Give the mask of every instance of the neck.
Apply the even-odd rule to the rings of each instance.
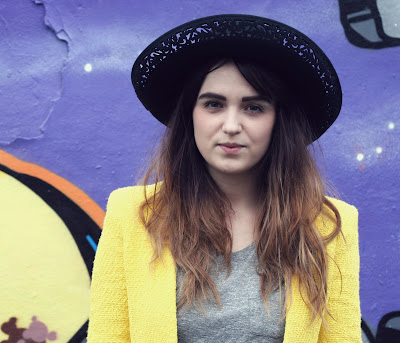
[[[255,181],[256,179],[252,173],[229,175],[217,173],[210,171],[210,173],[214,180],[230,202],[234,210],[238,207],[255,207],[257,203],[257,194],[256,185]]]
[[[242,249],[254,241],[255,220],[257,212],[257,188],[255,180],[256,180],[254,173],[250,173],[234,175],[230,175],[209,171],[214,180],[228,199],[232,207],[233,212],[229,214],[228,223],[232,236],[232,252],[237,251]]]

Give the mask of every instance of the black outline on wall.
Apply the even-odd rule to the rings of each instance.
[[[376,49],[398,46],[400,45],[400,38],[395,38],[387,35],[384,31],[381,16],[377,6],[377,0],[339,0],[340,15],[340,19],[347,38],[353,45],[363,48]],[[377,36],[379,37],[379,41],[373,41],[369,40],[351,26],[351,24],[365,21],[373,19]]]

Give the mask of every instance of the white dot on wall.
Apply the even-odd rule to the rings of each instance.
[[[395,126],[393,122],[391,122],[388,124],[388,127],[390,130],[394,129],[394,125]]]
[[[381,147],[377,147],[376,149],[376,153],[379,154],[383,153],[382,152],[382,148]]]
[[[88,65],[87,63],[84,67],[84,70],[87,72],[91,72],[92,70],[92,65],[88,63]]]
[[[362,161],[364,159],[364,155],[362,153],[358,153],[360,154],[357,154],[357,159],[358,161]]]

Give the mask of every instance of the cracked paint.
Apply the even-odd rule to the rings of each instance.
[[[51,26],[43,23],[48,21],[44,15],[44,8],[27,1],[19,2],[3,1],[0,10],[0,39],[7,52],[0,55],[0,63],[1,69],[7,71],[0,74],[0,102],[2,106],[2,115],[0,135],[0,145],[7,146],[19,139],[30,141],[39,139],[43,137],[47,123],[53,112],[54,106],[61,96],[63,84],[63,71],[66,61],[66,43],[64,39],[60,40],[50,31]]]
[[[44,22],[56,35],[59,39],[66,42],[68,46],[71,40],[67,32],[64,28],[63,18],[60,12],[56,7],[52,5],[53,1],[39,0],[32,0],[35,4],[39,5],[43,5],[45,9]]]

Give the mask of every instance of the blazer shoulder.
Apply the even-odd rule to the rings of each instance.
[[[139,208],[145,199],[145,193],[149,197],[161,186],[151,185],[145,186],[131,186],[117,189],[112,192],[109,197],[107,205],[107,212],[116,217],[126,217],[133,214],[135,210]]]
[[[358,220],[358,211],[356,207],[345,202],[341,200],[329,197],[326,198],[337,208],[337,209],[340,215],[342,222],[343,225],[346,226],[353,224],[357,224]]]
[[[327,196],[326,199],[330,201],[338,210],[341,213],[339,214],[346,213],[353,213],[358,212],[355,206],[352,205],[345,202],[345,201],[330,197]]]
[[[358,236],[358,210],[354,206],[347,203],[341,200],[329,197],[326,197],[335,207],[338,211],[340,215],[341,225],[341,230],[345,238],[349,237]],[[332,221],[334,214],[331,209],[328,209],[331,218],[320,216],[319,220],[317,220],[320,229],[324,235],[331,233],[335,226],[335,221]]]
[[[134,202],[135,198],[138,198],[138,196],[140,192],[140,186],[133,186],[129,187],[126,187],[117,189],[112,192],[109,197],[107,205],[107,212],[111,211],[112,212],[117,211],[122,207],[126,207]]]

